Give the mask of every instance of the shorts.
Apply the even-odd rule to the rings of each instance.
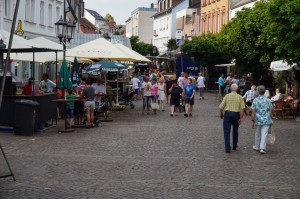
[[[185,104],[190,104],[191,106],[194,105],[194,96],[191,100],[190,98],[185,98],[184,102],[185,100]]]
[[[74,116],[74,108],[67,108],[67,118],[73,118]]]
[[[84,108],[85,110],[89,109],[93,111],[95,110],[95,101],[85,101],[84,104]]]
[[[137,94],[138,94],[139,88],[138,89],[134,89],[134,93]]]
[[[171,95],[170,104],[171,106],[175,105],[173,106],[178,107],[180,106],[180,96],[174,97],[175,96],[172,97]]]

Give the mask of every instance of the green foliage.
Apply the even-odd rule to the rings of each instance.
[[[228,24],[224,26],[220,34],[220,38],[231,57],[234,58],[241,72],[252,72],[255,74],[268,70],[270,62],[274,60],[275,54],[275,46],[268,43],[265,38],[261,37],[262,33],[269,22],[268,19],[268,11],[269,3],[264,1],[256,3],[252,9],[246,8],[241,11],[237,13],[236,17],[231,20]]]
[[[137,36],[134,36],[130,37],[130,39],[131,45],[133,50],[141,54],[142,55],[146,56],[151,55],[153,55],[153,49],[157,49],[156,47],[151,44],[149,44],[142,42],[139,41],[139,37]]]
[[[193,57],[203,66],[210,67],[208,66],[213,66],[217,64],[227,63],[230,62],[228,55],[224,50],[224,49],[221,45],[221,43],[216,35],[210,34],[206,34],[208,35],[197,36],[199,37],[193,37],[191,41],[185,41],[185,42],[181,47],[182,52],[188,55]]]
[[[176,43],[176,39],[170,38],[172,39],[168,40],[167,47],[169,51],[175,50],[179,47]]]
[[[108,13],[105,15],[105,19],[109,22],[114,23],[112,24],[116,24],[115,20],[114,22],[114,17]]]
[[[300,63],[300,4],[300,0],[271,0],[269,4],[268,10],[269,18],[269,22],[262,35],[267,39],[267,42],[276,46],[276,52],[278,56],[283,58],[287,60],[290,64],[293,63]]]
[[[114,35],[121,35],[119,31],[117,29],[116,32],[115,31]]]

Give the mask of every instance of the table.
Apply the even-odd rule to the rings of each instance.
[[[54,102],[58,102],[63,103],[64,109],[65,128],[64,129],[58,130],[58,132],[65,133],[73,132],[75,130],[70,128],[69,128],[67,124],[67,118],[66,103],[69,102],[75,102],[81,100],[79,99],[55,99],[51,101]]]

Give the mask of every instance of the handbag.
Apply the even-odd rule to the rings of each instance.
[[[151,109],[154,110],[159,109],[159,104],[156,102],[151,102]],[[157,102],[157,97],[156,100]]]
[[[268,132],[267,139],[267,144],[270,145],[274,145],[276,140],[275,132],[273,126],[274,125],[271,125]]]

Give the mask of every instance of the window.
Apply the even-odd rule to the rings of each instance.
[[[221,32],[220,31],[220,21],[221,23],[220,19],[220,15],[218,12],[217,19],[217,33]]]
[[[48,26],[52,26],[51,27],[53,26],[52,17],[53,17],[52,12],[52,4],[49,4],[48,7],[48,11],[49,21]]]
[[[214,32],[215,34],[215,14],[213,14],[212,17],[212,30],[211,28],[213,34]]]
[[[36,22],[34,21],[35,17],[35,0],[31,0],[30,7],[30,21],[32,22]]]
[[[60,18],[60,7],[56,7],[56,20],[57,22]]]
[[[4,4],[5,2],[4,9],[4,13],[5,17],[10,18],[10,14],[11,8],[10,3],[12,2],[9,0],[5,0]]]
[[[25,19],[26,21],[30,21],[30,0],[26,0],[25,11]]]
[[[44,3],[42,0],[40,3],[40,24],[42,25],[46,24],[44,22]]]

